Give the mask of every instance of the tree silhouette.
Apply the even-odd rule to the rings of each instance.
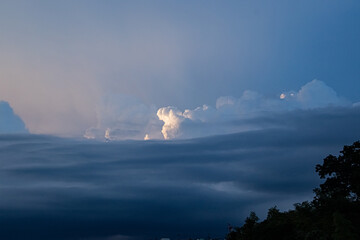
[[[259,220],[258,216],[254,213],[256,212],[251,212],[249,216],[249,217],[246,218],[244,225],[240,228],[236,228],[235,231],[229,233],[228,239],[234,240],[236,239],[240,239],[249,240],[253,239],[254,229],[256,225]]]
[[[241,227],[236,227],[234,231],[230,232],[227,237],[228,240],[254,240],[277,239],[333,240],[353,240],[360,239],[360,158],[360,142],[358,141],[350,146],[345,146],[338,157],[330,155],[325,158],[322,165],[316,165],[316,171],[319,175],[321,179],[325,179],[324,183],[320,184],[319,188],[314,189],[315,196],[313,201],[294,204],[295,209],[283,212],[281,212],[275,207],[269,209],[267,217],[264,221],[258,222],[258,218],[253,211],[245,221],[245,224]]]
[[[315,199],[338,199],[336,200],[345,199],[351,201],[359,201],[360,193],[360,142],[358,141],[350,146],[345,146],[338,157],[330,155],[324,159],[323,165],[316,165],[316,171],[322,179],[326,178],[326,181],[320,185],[320,188],[314,190],[317,195]]]

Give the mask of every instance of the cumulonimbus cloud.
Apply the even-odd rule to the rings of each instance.
[[[257,126],[242,125],[242,127],[230,124],[235,121],[258,117],[266,115],[270,113],[276,113],[298,109],[308,110],[319,108],[351,105],[348,101],[338,96],[334,90],[321,81],[314,80],[304,85],[298,92],[293,91],[283,92],[275,98],[267,98],[259,93],[252,91],[244,91],[241,97],[237,98],[230,96],[224,96],[217,99],[215,108],[206,105],[191,110],[187,109],[183,112],[174,107],[168,107],[160,108],[157,113],[159,119],[163,121],[162,133],[165,139],[200,137],[215,134],[222,134],[253,129]]]
[[[352,107],[351,103],[338,96],[334,90],[321,81],[314,80],[302,86],[298,91],[289,91],[280,93],[276,96],[272,97],[265,97],[260,93],[248,90],[244,91],[240,97],[224,96],[218,98],[216,102],[215,106],[205,105],[192,109],[186,109],[183,111],[174,106],[169,106],[158,108],[154,106],[148,106],[136,99],[128,96],[120,95],[115,95],[107,96],[98,107],[97,112],[98,124],[88,129],[84,136],[91,139],[121,140],[124,139],[169,139],[202,137],[211,135],[226,134],[258,129],[263,129],[265,125],[256,124],[256,119],[276,113],[286,112],[299,109],[304,110],[309,110],[329,107],[346,106]],[[268,127],[273,125],[267,124]]]

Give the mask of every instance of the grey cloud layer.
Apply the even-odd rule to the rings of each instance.
[[[272,125],[266,129],[188,140],[164,141],[122,141],[118,142],[76,141],[44,136],[23,135],[0,135],[0,210],[1,238],[23,239],[25,235],[38,239],[66,239],[97,238],[104,239],[114,236],[128,236],[138,238],[147,238],[168,236],[175,237],[204,237],[208,235],[221,237],[225,234],[227,223],[240,224],[250,210],[255,210],[263,217],[269,207],[276,205],[283,209],[290,208],[292,203],[312,198],[312,189],[318,185],[319,180],[314,171],[315,164],[320,163],[328,153],[337,154],[344,144],[350,144],[360,138],[360,107],[330,107],[328,108],[275,113],[251,119],[258,125]],[[245,123],[232,122],[235,125]]]

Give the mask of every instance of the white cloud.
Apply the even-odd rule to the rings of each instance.
[[[328,86],[323,82],[316,79],[306,84],[300,89],[298,93],[294,93],[290,92],[287,98],[294,98],[296,103],[298,103],[300,108],[305,109],[309,109],[325,107],[330,106],[340,106],[349,104],[345,99],[340,98],[334,90]]]
[[[0,101],[0,134],[17,133],[26,133],[28,132],[26,128],[24,123],[20,117],[16,115],[11,107],[8,102],[2,101]]]
[[[162,132],[165,139],[198,137],[207,136],[213,134],[220,134],[233,133],[238,131],[253,130],[259,128],[254,124],[244,124],[240,126],[232,123],[236,121],[249,119],[261,116],[265,116],[269,113],[274,113],[299,109],[308,109],[321,108],[333,106],[344,106],[351,105],[345,99],[338,97],[335,91],[323,82],[318,80],[313,80],[302,87],[298,92],[292,91],[282,93],[276,98],[267,98],[259,93],[250,90],[244,91],[240,98],[235,98],[231,96],[227,96],[219,97],[216,102],[216,109],[209,106],[198,107],[193,110],[186,109],[183,113],[175,107],[168,107],[160,108],[157,114],[160,120],[164,121]]]
[[[169,107],[165,107],[161,108],[157,111],[157,115],[160,120],[164,122],[161,132],[162,132],[164,138],[167,139],[175,138],[178,135],[180,128],[181,123],[183,122],[185,118],[183,115],[183,113],[176,108],[168,106]]]
[[[110,95],[105,98],[102,101],[97,107],[97,125],[89,128],[85,132],[84,137],[90,139],[116,140],[131,139],[143,139],[146,134],[148,139],[153,138],[159,138],[161,126],[161,124],[156,115],[156,108],[153,106],[148,106],[142,103],[138,100],[132,97],[124,95]]]
[[[229,96],[224,96],[226,97],[219,97],[216,102],[216,108],[218,109],[224,106],[229,105],[234,105],[236,101],[237,100],[233,97]]]
[[[145,140],[150,140],[151,139],[149,135],[150,134],[145,134],[144,139]]]
[[[271,98],[264,96],[260,93],[248,90],[244,91],[239,98],[228,96],[219,97],[216,102],[216,106],[203,105],[194,109],[186,109],[182,111],[176,107],[171,106],[163,107],[158,109],[154,106],[147,106],[137,99],[124,95],[110,95],[101,102],[97,107],[97,125],[86,130],[84,137],[91,139],[113,140],[134,139],[142,140],[157,139],[164,139],[187,138],[201,137],[218,134],[225,134],[264,128],[264,124],[260,125],[255,122],[256,118],[269,116],[269,114],[278,113],[299,109],[303,110],[336,106],[352,106],[347,101],[337,96],[336,92],[322,81],[314,80],[304,85],[299,91],[292,91],[284,92]],[[270,127],[270,124],[265,125]]]

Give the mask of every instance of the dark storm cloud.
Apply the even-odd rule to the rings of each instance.
[[[26,135],[0,135],[0,239],[104,239],[151,238],[169,236],[176,238],[201,237],[212,236],[223,237],[226,232],[227,223],[241,224],[246,215],[252,210],[256,210],[263,218],[267,209],[275,205],[287,210],[293,203],[312,199],[312,190],[320,182],[314,170],[315,164],[320,163],[327,154],[337,154],[344,144],[350,144],[360,138],[360,107],[344,108],[339,107],[302,111],[295,111],[249,120],[252,124],[274,126],[269,129],[195,139],[176,141],[129,141],[115,142],[77,141],[46,136]],[[238,122],[232,124],[244,124]]]

